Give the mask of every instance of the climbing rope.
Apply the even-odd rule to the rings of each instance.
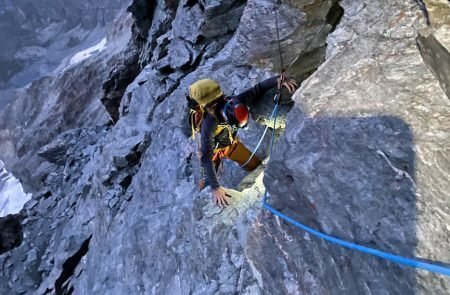
[[[287,69],[291,68],[294,63],[301,59],[306,52],[308,52],[308,50],[311,45],[316,38],[319,34],[319,32],[320,34],[327,23],[325,22],[324,22],[319,29],[314,35],[312,39],[307,43],[307,45],[295,59],[290,63],[286,69]]]
[[[276,29],[277,39],[278,47],[280,62],[280,68],[282,75],[284,72],[283,63],[281,47],[280,37],[279,30],[278,19],[278,15],[277,13],[278,9],[275,9],[275,15]],[[273,1],[274,5],[276,4]],[[281,88],[279,85],[279,89]]]
[[[258,143],[248,160],[243,164],[239,167],[243,168],[249,163],[259,148],[268,130],[269,126],[269,124],[267,124],[263,133]],[[272,121],[274,117],[275,111],[275,109],[273,109],[272,113],[269,119],[269,121]]]
[[[273,126],[274,128],[272,132],[272,136],[270,144],[269,156],[269,160],[272,155],[274,142],[275,140],[275,131],[276,121],[278,110],[278,103],[276,103],[274,109],[274,124]],[[263,202],[263,206],[267,205],[266,204],[267,198],[267,190],[266,190],[264,195]]]
[[[274,108],[271,115],[269,119],[269,122],[273,120],[278,107],[277,107],[281,99],[282,84],[283,84],[285,77],[285,70],[283,67],[283,62],[282,55],[280,38],[278,20],[278,16],[277,9],[275,9],[276,34],[277,36],[278,50],[280,62],[280,68],[281,72],[280,77],[280,81],[277,86],[277,92],[274,98],[274,101],[276,105],[276,108]],[[267,124],[263,133],[255,148],[250,156],[246,162],[239,167],[244,168],[252,159],[259,148],[268,130],[269,126],[269,124]],[[275,7],[275,2],[273,2],[273,3]]]
[[[276,33],[277,35],[278,51],[280,62],[281,75],[280,76],[281,80],[278,86],[277,94],[274,99],[275,103],[278,99],[278,104],[275,105],[281,105],[281,92],[282,84],[284,80],[287,69],[291,68],[294,63],[302,58],[305,52],[307,52],[312,43],[323,29],[326,24],[325,21],[319,29],[306,45],[306,46],[296,58],[288,65],[286,69],[283,68],[283,62],[281,46],[278,22],[278,18],[277,9],[275,9]],[[243,168],[249,163],[254,156],[257,151],[260,147],[263,140],[268,130],[269,126],[270,125],[266,125],[266,127],[258,143],[248,160],[243,164],[239,167]],[[272,121],[274,117],[274,111],[273,111],[268,121]],[[274,6],[276,4],[273,2]]]

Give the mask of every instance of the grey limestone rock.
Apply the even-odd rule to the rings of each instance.
[[[114,20],[125,8],[126,1],[102,1],[98,0],[80,3],[69,1],[7,1],[0,2],[0,35],[3,41],[0,47],[0,90],[22,87],[36,79],[47,75],[59,66],[63,59],[67,64],[68,59],[76,53],[92,46],[100,41],[99,37],[105,33],[107,24]],[[5,102],[7,97],[0,97],[0,102]],[[3,94],[8,95],[8,91]]]
[[[1,231],[0,238],[1,236],[0,243],[0,255],[20,245],[23,239],[22,232],[22,228],[21,223],[24,218],[21,214],[11,215],[11,214],[4,217],[0,218],[0,225]]]
[[[427,14],[432,27],[422,30],[417,38],[417,42],[424,60],[436,76],[441,84],[448,97],[450,98],[450,82],[449,78],[450,70],[450,3],[447,1],[434,1],[430,0],[425,2],[425,8],[429,13]]]
[[[426,18],[416,1],[288,1],[275,5],[270,1],[156,1],[151,3],[135,0],[128,6],[134,22],[125,17],[116,21],[109,41],[120,39],[114,46],[60,73],[37,80],[17,93],[14,101],[0,115],[0,158],[34,195],[22,212],[23,242],[0,256],[0,294],[227,294],[446,294],[450,288],[449,278],[392,263],[325,242],[289,224],[261,208],[266,188],[271,206],[319,231],[356,243],[405,256],[449,263],[449,172],[450,101],[419,52],[416,41],[420,30],[427,29]],[[188,110],[184,96],[190,84],[205,76],[218,80],[225,94],[236,94],[273,75],[279,65],[273,9],[279,12],[283,57],[287,64],[294,62],[288,72],[303,83],[292,97],[287,96],[275,132],[277,138],[271,159],[267,159],[269,143],[268,135],[257,155],[265,159],[261,167],[249,175],[232,163],[225,163],[226,175],[222,180],[231,196],[228,208],[213,206],[210,188],[197,192],[198,170],[197,142],[188,136],[186,117]],[[249,129],[240,131],[241,142],[254,149],[266,125],[273,105],[271,93],[253,107]]]
[[[270,204],[286,214],[316,229],[337,237],[408,257],[417,256],[448,263],[448,243],[436,237],[448,234],[448,215],[438,208],[449,204],[448,189],[449,160],[445,150],[448,145],[449,111],[447,98],[421,57],[415,41],[418,29],[425,28],[425,21],[413,3],[386,2],[384,15],[373,2],[358,3],[343,0],[344,18],[328,39],[327,59],[295,95],[296,105],[288,116],[285,130],[276,147],[277,152],[268,167],[265,183],[270,194]],[[287,231],[286,238],[279,240],[268,240],[266,244],[298,257],[299,261],[293,261],[286,256],[275,267],[280,268],[286,265],[286,272],[280,275],[279,281],[295,278],[309,279],[305,292],[318,294],[331,290],[335,293],[430,293],[447,294],[449,281],[446,277],[424,272],[419,272],[331,245],[286,225],[277,230],[276,221],[255,230],[255,240],[265,229],[277,237]],[[259,267],[262,276],[268,276],[267,265]],[[301,241],[291,243],[289,237],[295,233]],[[327,247],[327,256],[323,257],[322,247]],[[262,263],[255,254],[254,265]],[[439,138],[433,138],[433,134],[440,134]],[[301,267],[292,266],[298,262]]]
[[[422,34],[424,35],[419,35],[417,39],[418,46],[421,50],[422,55],[427,64],[433,72],[438,79],[442,86],[448,98],[450,98],[450,79],[448,78],[450,75],[450,54],[449,49],[439,42],[433,34],[427,33]],[[450,29],[449,25],[447,29]]]

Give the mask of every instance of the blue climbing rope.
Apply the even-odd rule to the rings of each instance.
[[[396,263],[412,267],[426,270],[448,276],[450,276],[450,268],[435,264],[427,263],[417,260],[418,258],[412,259],[371,248],[363,246],[350,242],[325,234],[307,226],[291,218],[277,210],[268,204],[267,203],[267,188],[263,200],[263,207],[275,215],[301,229],[311,234],[327,241],[331,243],[364,253],[372,255]],[[278,109],[278,103],[276,103],[274,109],[274,124],[271,142],[270,145],[270,150],[269,157],[271,157],[274,143],[274,139],[275,127]]]

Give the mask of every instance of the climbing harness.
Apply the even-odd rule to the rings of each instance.
[[[346,248],[375,256],[396,263],[412,267],[426,270],[448,276],[450,276],[450,267],[445,267],[443,262],[439,262],[434,264],[421,261],[417,258],[412,259],[386,252],[363,246],[347,241],[328,235],[305,225],[289,217],[271,206],[267,202],[268,197],[267,188],[263,200],[263,207],[275,215],[301,229],[313,235],[329,242]],[[279,105],[281,98],[280,86],[276,96],[274,109],[271,118],[274,119],[272,136],[270,144],[269,158],[271,158],[273,150],[276,122]],[[280,54],[280,62],[281,60],[281,49],[279,46]],[[278,25],[277,16],[276,18],[276,25]]]

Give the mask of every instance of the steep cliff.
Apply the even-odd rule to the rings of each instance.
[[[280,4],[262,0],[178,1],[160,0],[154,3],[135,0],[108,31],[108,49],[51,76],[40,79],[20,91],[9,106],[0,113],[0,147],[6,167],[23,181],[26,191],[34,194],[18,217],[24,240],[16,239],[12,249],[0,256],[3,278],[0,283],[0,294],[368,294],[446,294],[450,288],[449,277],[401,266],[327,243],[288,224],[261,208],[262,196],[267,188],[270,204],[282,212],[325,233],[361,244],[409,257],[415,256],[450,263],[449,190],[450,102],[443,89],[441,76],[424,62],[417,44],[420,31],[429,29],[420,1],[322,1],[312,0],[286,1]],[[199,173],[195,141],[189,138],[184,95],[190,84],[200,78],[211,77],[218,80],[226,93],[237,93],[276,73],[280,68],[274,10],[278,13],[283,61],[291,75],[304,81],[292,100],[283,106],[273,155],[262,168],[248,176],[233,164],[227,162],[222,183],[231,188],[232,205],[222,210],[211,203],[208,190],[199,194],[195,183]],[[242,141],[251,148],[255,147],[273,105],[269,96],[252,109],[253,117],[248,130],[241,132]],[[259,154],[267,155],[268,139]]]

